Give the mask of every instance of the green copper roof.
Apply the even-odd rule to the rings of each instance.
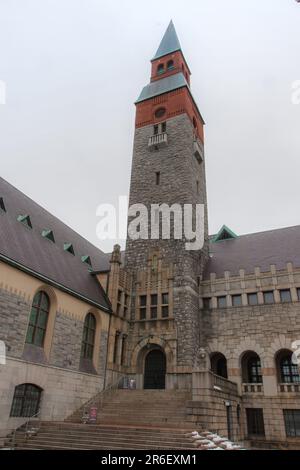
[[[42,236],[45,238],[49,239],[50,241],[55,242],[54,234],[52,230],[47,229],[42,231]]]
[[[181,47],[173,22],[171,21],[165,33],[157,51],[153,59],[151,60],[155,60],[166,55],[176,51],[181,50]]]
[[[66,251],[72,254],[73,255],[75,255],[74,249],[72,244],[70,243],[64,243],[64,251]]]
[[[26,226],[29,226],[27,227],[32,228],[32,225],[31,220],[29,215],[25,214],[26,215],[19,215],[17,218],[17,220]]]
[[[136,102],[137,103],[151,98],[158,95],[186,86],[188,87],[188,84],[183,74],[180,71],[180,73],[152,82],[143,88],[141,93]]]
[[[230,239],[234,239],[238,237],[234,232],[225,225],[224,224],[217,234],[213,237],[211,242],[214,243]]]
[[[90,256],[88,255],[83,255],[85,256],[81,256],[81,258],[82,262],[87,264],[91,266],[92,265]]]

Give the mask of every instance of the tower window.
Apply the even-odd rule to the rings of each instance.
[[[167,125],[166,122],[163,122],[161,125],[161,129],[162,133],[165,133],[167,129]]]
[[[159,185],[160,183],[160,172],[157,172],[155,173],[156,177],[156,185]]]
[[[147,299],[147,297],[146,295],[142,295],[141,297],[140,295],[140,320],[145,320],[146,318]]]
[[[162,107],[158,108],[155,112],[155,116],[156,118],[160,118],[164,116],[166,112],[166,108]]]
[[[158,125],[154,125],[154,131],[153,129],[154,135],[157,135],[159,133],[159,129]]]
[[[118,357],[119,341],[120,333],[121,332],[117,331],[115,333],[114,345],[113,356],[113,363],[116,364],[117,362]]]
[[[151,319],[153,319],[157,318],[157,294],[153,294],[152,296],[151,294]]]
[[[163,293],[161,298],[162,318],[167,318],[169,315],[169,297],[168,293]]]
[[[157,68],[157,74],[159,75],[164,73],[164,64],[159,64]]]
[[[172,60],[168,61],[167,66],[167,70],[171,70],[174,69],[174,62],[175,61]]]

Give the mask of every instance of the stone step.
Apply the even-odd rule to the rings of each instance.
[[[23,446],[28,444],[26,443],[34,442],[34,445],[53,446],[65,445],[71,448],[79,446],[78,445],[91,448],[98,448],[104,446],[119,446],[130,447],[131,444],[140,446],[145,445],[150,446],[154,446],[155,448],[164,446],[178,448],[192,447],[192,442],[186,442],[185,439],[181,440],[170,440],[166,438],[162,443],[162,439],[155,439],[152,437],[151,439],[137,438],[132,439],[118,438],[112,438],[104,440],[98,439],[88,440],[79,439],[67,439],[65,438],[61,439],[54,437],[37,438],[25,441],[24,438],[16,439],[17,446]]]
[[[155,430],[149,430],[148,432],[143,430],[139,431],[133,431],[130,429],[122,431],[100,431],[96,432],[86,431],[74,431],[50,429],[44,429],[39,432],[37,437],[41,436],[45,437],[56,436],[62,436],[68,438],[75,438],[80,437],[83,439],[106,438],[122,436],[126,437],[137,437],[148,438],[154,435],[156,439],[161,439],[161,437],[164,437],[169,434],[172,439],[182,439],[182,434],[176,432],[171,428],[168,433],[160,433]],[[24,435],[20,432],[20,436]]]

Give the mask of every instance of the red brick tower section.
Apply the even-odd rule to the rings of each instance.
[[[151,81],[148,87],[153,89],[153,93],[155,93],[155,84],[157,87],[157,92],[159,92],[159,82],[167,82],[168,78],[174,76],[181,77],[181,81],[178,81],[178,87],[169,92],[148,98],[144,101],[138,101],[136,104],[136,128],[138,128],[153,124],[154,125],[184,113],[187,114],[191,121],[195,130],[195,134],[204,145],[204,122],[191,93],[190,88],[190,82],[191,72],[184,57],[179,45],[174,44],[174,27],[172,21],[161,44],[168,44],[168,35],[172,36],[173,44],[169,44],[169,50],[178,46],[179,50],[164,54],[168,49],[167,47],[156,54],[155,58],[151,60],[152,65],[151,74]]]

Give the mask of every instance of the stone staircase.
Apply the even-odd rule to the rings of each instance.
[[[145,450],[168,449],[195,449],[191,435],[194,426],[188,419],[186,404],[191,398],[191,392],[183,390],[112,390],[108,393],[100,395],[93,400],[93,405],[98,408],[97,422],[93,424],[82,424],[82,417],[86,407],[81,407],[64,422],[40,422],[38,431],[28,436],[21,427],[17,432],[15,436],[15,447],[19,449],[79,449],[86,450],[90,449],[107,450],[127,449],[131,450],[138,449]],[[11,445],[12,435],[6,442],[6,447]],[[33,422],[32,427],[37,426]]]
[[[97,400],[93,403],[98,409],[97,424],[112,424],[150,426],[165,428],[177,428],[190,429],[194,427],[188,420],[186,403],[191,400],[191,392],[183,390],[115,390],[104,396],[103,401]],[[76,423],[81,422],[84,410],[84,406],[73,414],[67,421]]]
[[[195,450],[191,436],[187,434],[185,430],[164,429],[132,426],[118,426],[92,425],[61,422],[42,422],[38,434],[27,438],[21,429],[16,433],[15,442],[16,449],[57,450],[143,450],[191,449]],[[10,444],[8,440],[5,445],[9,448]]]

